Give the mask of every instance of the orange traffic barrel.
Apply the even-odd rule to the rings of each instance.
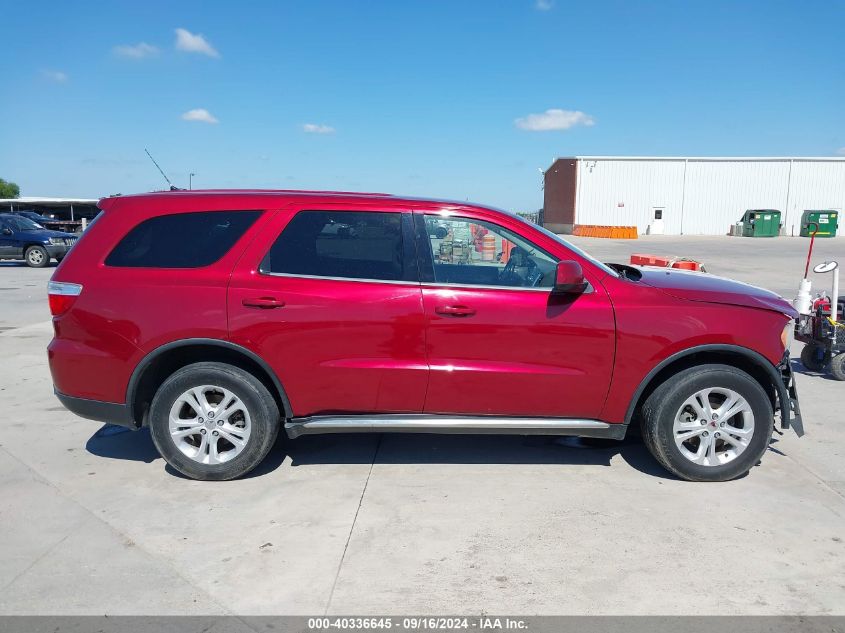
[[[491,234],[486,234],[482,240],[482,260],[491,262],[495,260],[496,241],[495,236]]]

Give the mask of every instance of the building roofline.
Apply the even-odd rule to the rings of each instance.
[[[99,199],[70,198],[36,197],[18,197],[20,198],[0,199],[0,205],[19,204],[41,204],[45,205],[54,204],[87,204],[96,205]]]
[[[835,162],[845,162],[845,156],[804,157],[794,156],[779,157],[767,156],[750,157],[746,156],[659,156],[583,156],[557,157],[554,161],[561,160],[605,160],[628,161],[692,161],[711,162],[715,161],[736,162],[786,162],[790,161]]]

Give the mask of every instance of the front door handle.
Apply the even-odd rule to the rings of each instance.
[[[444,306],[439,306],[435,307],[435,312],[438,314],[447,316],[464,317],[476,315],[476,309],[463,305],[446,305]]]
[[[242,300],[242,305],[246,307],[252,307],[266,309],[271,309],[285,306],[285,302],[274,297],[259,297],[257,298],[246,298]]]

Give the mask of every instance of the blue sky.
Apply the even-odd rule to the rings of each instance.
[[[0,177],[20,183],[22,195],[95,196],[160,189],[163,182],[143,151],[147,146],[177,186],[187,186],[188,172],[195,171],[194,187],[252,187],[362,190],[475,200],[514,210],[534,210],[543,204],[538,168],[546,168],[557,155],[834,155],[845,152],[845,0],[716,2],[565,2],[561,0],[446,1],[152,2],[3,2],[2,88],[0,92]]]

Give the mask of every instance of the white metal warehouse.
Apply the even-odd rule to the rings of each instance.
[[[782,212],[783,232],[788,235],[799,234],[801,216],[804,210],[843,210],[845,206],[845,158],[771,157],[635,157],[582,156],[557,159],[544,174],[544,225],[557,232],[571,232],[573,225],[608,225],[637,226],[640,233],[645,233],[657,217],[662,217],[665,234],[725,235],[747,209],[776,209]]]

